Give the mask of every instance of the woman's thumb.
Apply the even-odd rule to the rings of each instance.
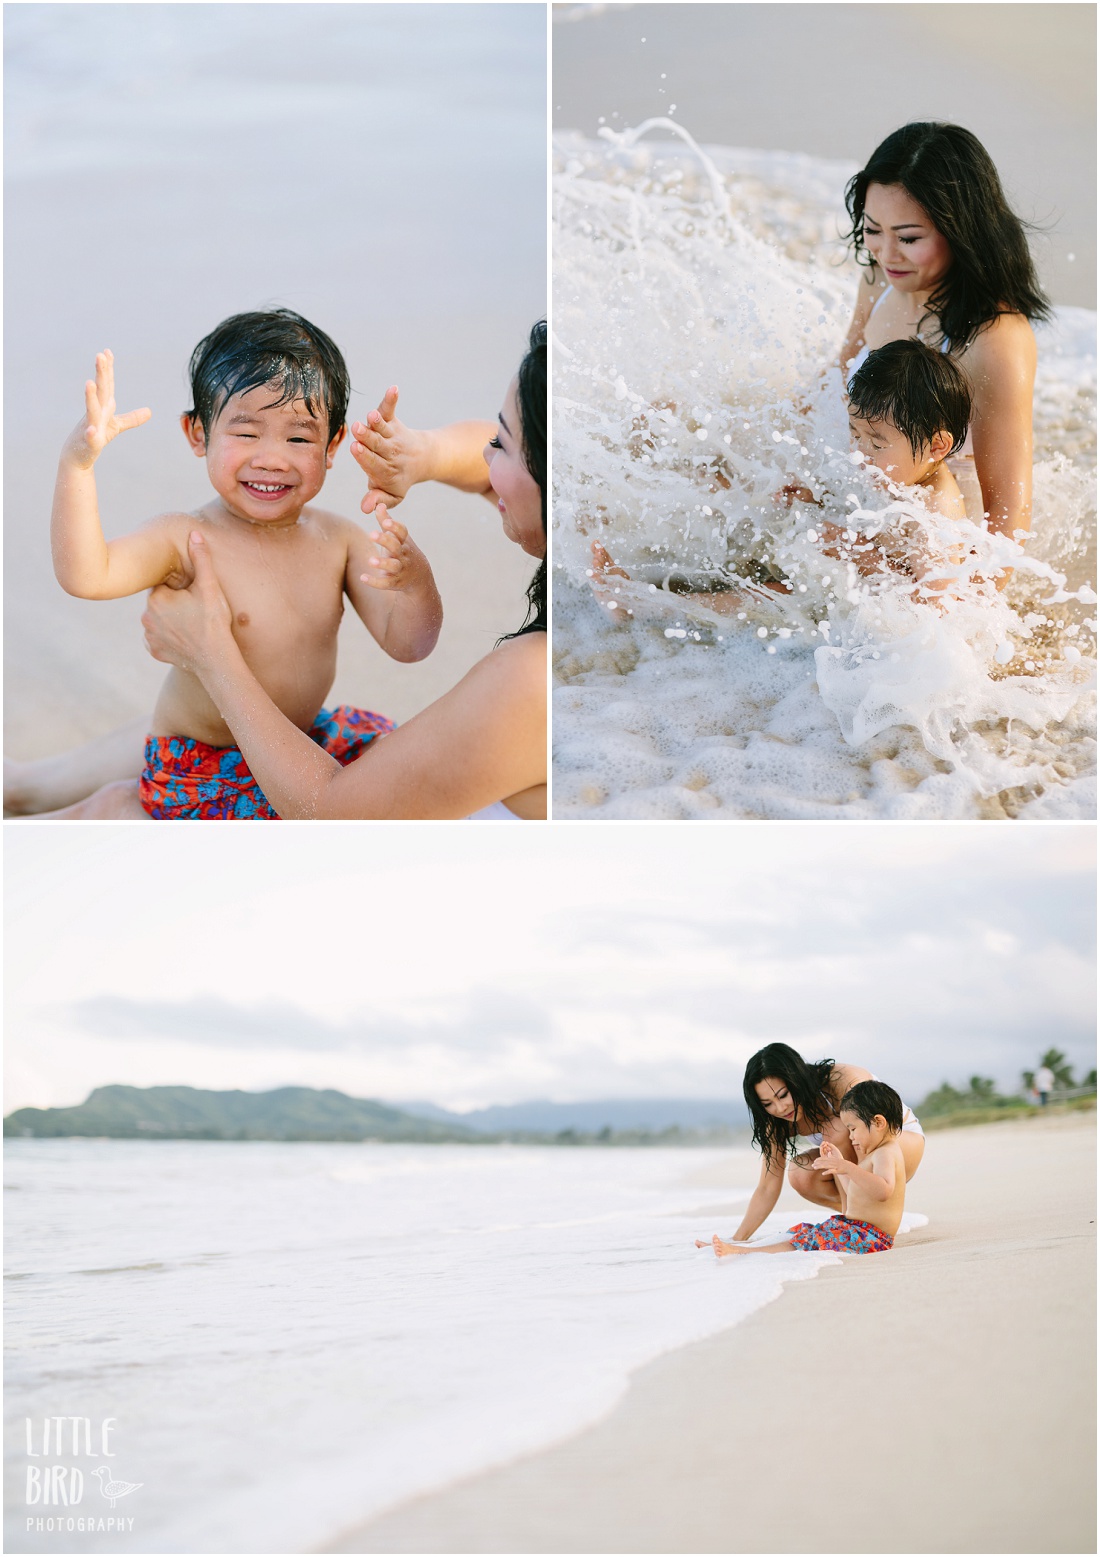
[[[194,530],[189,534],[189,554],[194,572],[195,583],[201,584],[215,578],[209,552],[205,539],[200,531]]]

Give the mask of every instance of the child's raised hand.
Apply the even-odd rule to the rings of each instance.
[[[376,511],[380,527],[368,537],[378,547],[379,555],[368,559],[367,566],[370,571],[361,575],[361,581],[377,589],[395,591],[408,588],[420,580],[424,562],[423,555],[408,538],[407,528],[390,515],[384,503],[379,502]]]
[[[96,355],[96,378],[85,382],[86,419],[81,428],[82,453],[89,462],[94,461],[106,445],[122,432],[141,425],[151,418],[151,409],[144,408],[121,414],[116,413],[113,353],[107,350]]]
[[[366,423],[352,423],[351,453],[370,481],[370,489],[361,504],[362,511],[369,515],[381,504],[396,506],[420,478],[423,434],[408,428],[397,419],[395,413],[398,397],[398,387],[390,386],[376,410],[368,414]]]
[[[831,1170],[835,1168],[846,1160],[838,1147],[828,1141],[821,1141],[820,1153],[811,1166],[816,1170]]]

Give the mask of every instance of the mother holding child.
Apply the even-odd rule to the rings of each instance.
[[[924,1134],[919,1122],[895,1091],[864,1068],[827,1059],[811,1064],[785,1043],[771,1043],[752,1057],[745,1070],[744,1093],[753,1123],[753,1144],[764,1154],[759,1183],[731,1240],[696,1241],[697,1247],[713,1246],[719,1256],[749,1253],[784,1253],[795,1249],[861,1253],[883,1252],[891,1247],[904,1211],[905,1185],[918,1168],[924,1153]],[[774,1209],[786,1179],[801,1198],[839,1213],[820,1223],[800,1223],[776,1241],[747,1243]],[[813,1143],[808,1149],[796,1150],[800,1138]]]
[[[396,388],[352,432],[351,452],[371,482],[362,510],[374,516],[374,533],[312,505],[345,435],[349,382],[342,355],[325,333],[288,309],[232,316],[201,341],[191,359],[193,406],[181,419],[192,453],[203,459],[215,496],[196,513],[164,512],[131,534],[108,542],[100,525],[93,467],[112,439],[149,419],[149,410],[116,413],[113,358],[102,352],[85,390],[86,413],[63,448],[55,492],[52,533],[55,573],[69,594],[105,600],[152,590],[143,620],[149,653],[173,667],[151,718],[63,756],[8,768],[4,800],[13,811],[66,818],[269,819],[281,818],[540,819],[546,814],[546,325],[535,325],[517,374],[506,389],[497,425],[467,421],[429,432],[406,428],[396,419]],[[438,481],[495,501],[507,539],[541,561],[528,590],[528,616],[447,693],[401,726],[359,707],[322,708],[335,671],[336,635],[346,598],[382,649],[397,660],[415,661],[432,652],[443,614],[429,562],[389,510],[421,481]]]
[[[994,163],[975,135],[958,125],[914,121],[886,137],[845,189],[850,244],[862,271],[854,311],[838,360],[848,396],[853,445],[895,490],[919,491],[928,509],[948,519],[966,518],[1021,544],[1030,530],[1032,494],[1032,406],[1037,354],[1032,322],[1049,318],[1051,308],[1038,283],[1023,224],[1009,206]],[[846,557],[867,575],[885,569],[923,581],[941,562],[901,538],[884,537],[873,546],[844,544],[842,525],[816,523],[828,555]],[[629,605],[615,598],[612,578],[626,576],[597,541],[592,576],[597,595],[608,609],[629,616]],[[739,592],[695,595],[713,612],[739,609]],[[821,505],[819,497],[793,479],[778,496]],[[766,586],[779,594],[790,592],[787,580],[771,579]],[[998,586],[1006,584],[1011,570],[1004,566],[997,573]],[[822,377],[822,392],[832,392],[829,377]]]

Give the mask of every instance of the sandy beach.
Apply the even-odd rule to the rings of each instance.
[[[885,1257],[848,1261],[792,1288],[732,1331],[659,1360],[637,1374],[623,1403],[602,1424],[560,1446],[403,1507],[323,1549],[348,1552],[1090,1552],[1095,1543],[1095,1115],[1070,1114],[934,1134],[907,1201],[930,1220]],[[736,1210],[721,1199],[723,1183],[712,1174],[700,1189],[699,1232],[728,1231]],[[872,1449],[875,1463],[862,1469],[853,1447]],[[853,1482],[874,1487],[867,1499],[852,1494]]]
[[[188,407],[187,360],[196,342],[229,313],[284,304],[304,314],[333,336],[347,358],[353,390],[348,419],[362,419],[391,382],[401,387],[400,415],[415,427],[478,416],[494,421],[534,320],[545,311],[544,22],[525,5],[421,7],[414,27],[404,6],[27,6],[8,17],[5,485],[7,753],[20,759],[52,754],[150,711],[165,671],[145,654],[139,623],[142,597],[102,603],[68,598],[53,577],[47,530],[60,445],[81,413],[83,383],[103,347],[115,351],[119,407],[151,406],[153,420],[108,449],[97,467],[101,514],[109,538],[168,508],[194,509],[211,496],[202,466],[186,449],[177,418]],[[353,617],[342,625],[333,702],[347,701],[404,720],[443,692],[523,618],[532,563],[502,538],[496,508],[479,498],[422,487],[397,512],[434,565],[446,618],[437,650],[421,665],[396,665]],[[340,450],[318,504],[355,518],[366,483],[345,448]],[[294,58],[294,89],[275,115],[265,84]],[[471,219],[488,190],[506,220]]]

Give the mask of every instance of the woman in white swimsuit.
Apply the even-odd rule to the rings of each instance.
[[[847,187],[846,198],[856,259],[866,269],[839,362],[846,381],[869,351],[897,339],[916,337],[951,355],[968,378],[974,404],[968,439],[951,464],[973,520],[984,514],[990,530],[1023,540],[1031,525],[1032,409],[1036,348],[1031,321],[1048,318],[1051,309],[1038,284],[1023,224],[1008,205],[994,164],[976,137],[960,126],[912,122],[887,137]]]
[[[775,1207],[785,1179],[807,1201],[839,1212],[841,1203],[831,1174],[810,1167],[823,1140],[831,1141],[849,1161],[857,1160],[846,1130],[839,1122],[839,1105],[845,1093],[859,1082],[879,1079],[866,1069],[828,1059],[809,1064],[792,1047],[773,1042],[750,1058],[744,1076],[744,1093],[753,1122],[753,1143],[764,1153],[760,1179],[731,1242],[748,1240]],[[912,1110],[905,1106],[903,1127],[899,1141],[905,1162],[907,1182],[913,1176],[924,1154],[924,1134]],[[799,1138],[815,1143],[814,1148],[796,1152]]]
[[[272,806],[284,818],[525,820],[545,818],[547,755],[546,702],[546,324],[536,324],[517,376],[509,387],[497,426],[471,421],[428,433],[406,428],[396,418],[393,392],[353,433],[352,452],[372,484],[363,506],[368,513],[379,500],[394,505],[416,482],[432,480],[486,495],[499,509],[505,536],[541,562],[528,589],[528,620],[471,669],[458,685],[370,748],[370,759],[341,766],[280,713],[246,666],[230,630],[229,609],[201,539],[190,548],[196,577],[188,590],[154,589],[143,619],[148,647],[154,658],[191,669],[218,706]],[[46,804],[20,805],[23,811],[70,803],[112,781],[131,779],[139,772],[144,721],[60,757],[25,766],[19,781]]]

